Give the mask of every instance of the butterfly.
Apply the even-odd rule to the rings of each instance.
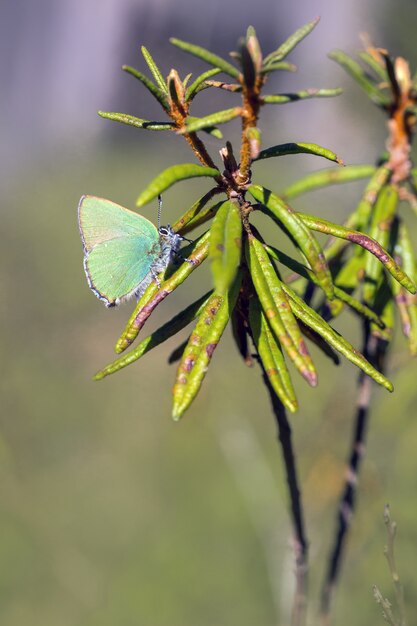
[[[84,250],[84,268],[89,286],[95,295],[109,307],[117,305],[133,296],[140,297],[153,280],[157,281],[157,275],[166,268],[179,249],[183,237],[172,230],[171,226],[156,226],[146,218],[109,200],[92,196],[86,195],[81,198],[78,208],[78,222]],[[158,215],[158,225],[161,205],[161,200]]]

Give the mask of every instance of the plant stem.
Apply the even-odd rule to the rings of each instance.
[[[357,487],[360,465],[365,452],[365,441],[369,420],[371,403],[372,381],[368,376],[361,372],[358,383],[357,404],[352,440],[347,468],[344,488],[340,499],[333,545],[328,560],[327,571],[322,589],[320,618],[322,626],[329,626],[331,619],[332,601],[340,573],[346,542],[356,503]],[[382,372],[384,371],[386,348],[386,342],[376,337],[370,333],[369,323],[365,321],[363,325],[364,335],[362,353],[368,360]]]
[[[286,474],[291,512],[295,558],[295,570],[296,584],[291,619],[291,626],[303,626],[306,621],[307,595],[308,549],[304,521],[304,515],[292,439],[292,431],[286,415],[285,409],[272,387],[260,360],[257,359],[262,369],[263,379],[269,393],[272,406],[278,428],[278,437],[281,447]]]

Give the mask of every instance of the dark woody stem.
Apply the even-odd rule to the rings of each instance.
[[[292,432],[283,406],[272,387],[260,359],[256,358],[262,370],[263,379],[269,393],[272,406],[278,429],[278,436],[281,447],[286,474],[292,519],[294,549],[296,566],[295,570],[296,582],[291,621],[291,626],[303,626],[306,620],[307,594],[308,550],[304,521],[304,516],[292,438]]]
[[[328,566],[322,590],[320,615],[322,626],[329,626],[331,618],[332,602],[340,574],[347,538],[355,508],[358,478],[361,462],[365,453],[365,443],[370,414],[372,380],[362,372],[359,378],[356,416],[353,431],[352,442],[346,471],[345,484],[340,499],[333,545],[328,560]],[[369,323],[364,323],[364,337],[362,353],[370,362],[382,372],[384,371],[387,343],[370,334]]]

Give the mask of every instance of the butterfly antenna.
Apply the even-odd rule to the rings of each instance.
[[[157,217],[158,229],[159,230],[161,226],[161,220],[162,202],[162,198],[161,194],[158,194],[158,213]]]

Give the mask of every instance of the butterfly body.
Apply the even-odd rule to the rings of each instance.
[[[146,218],[108,200],[91,196],[83,196],[80,201],[78,211],[78,220],[84,251],[84,267],[88,283],[93,293],[109,307],[117,305],[133,296],[139,298],[152,281],[157,279],[157,275],[167,267],[173,256],[179,249],[182,237],[174,232],[170,226],[157,228]]]

